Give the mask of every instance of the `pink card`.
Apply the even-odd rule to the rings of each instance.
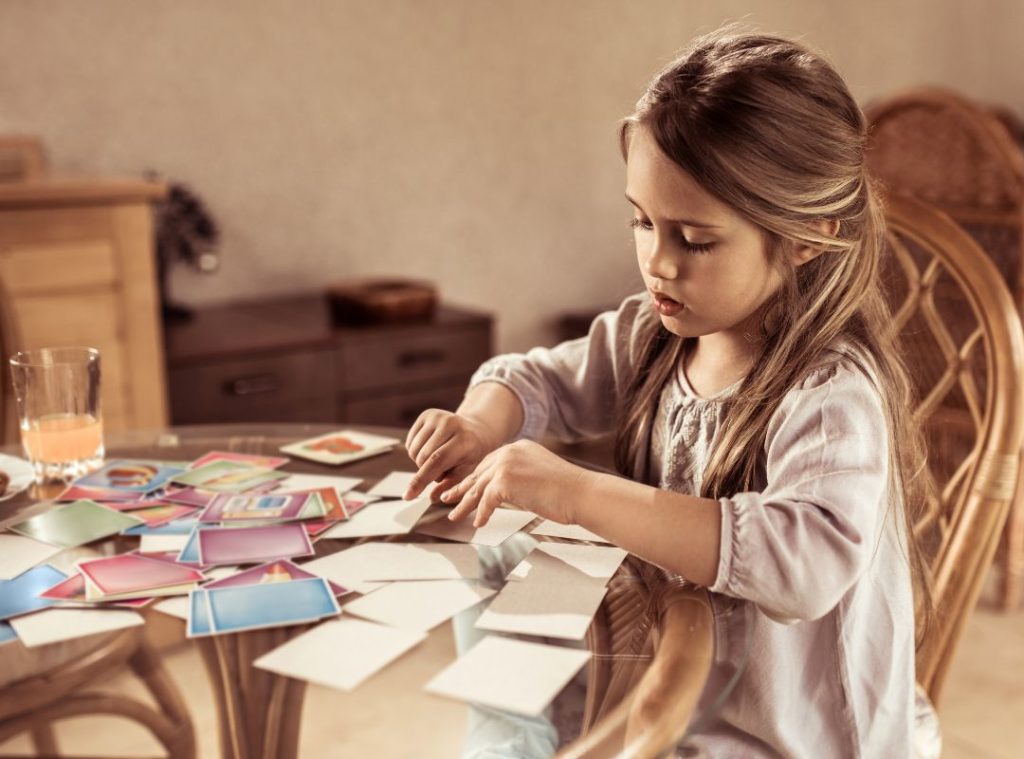
[[[198,549],[200,564],[207,566],[264,562],[291,557],[313,555],[314,551],[307,533],[300,523],[288,523],[275,525],[240,528],[212,528],[202,529],[197,532]]]
[[[269,493],[260,495],[234,494],[222,494],[215,497],[199,516],[199,521],[209,523],[236,521],[294,520],[299,518],[310,496],[308,493],[280,494]]]
[[[86,560],[79,562],[78,569],[103,595],[119,595],[203,581],[204,576],[197,570],[129,553],[97,559]]]
[[[226,461],[246,464],[257,467],[275,469],[291,461],[286,457],[278,457],[219,451],[212,451],[190,463],[188,469],[192,470],[217,461]]]
[[[39,594],[39,597],[66,603],[81,604],[89,603],[86,597],[85,584],[85,577],[79,573],[74,573],[64,580]],[[135,599],[114,602],[110,605],[131,608],[140,608],[150,603],[153,598],[139,598]]]
[[[106,504],[111,508],[122,510],[132,507],[129,505],[146,499],[146,493],[141,493],[75,485],[71,484],[54,500],[61,501],[90,500]]]
[[[303,569],[289,560],[278,560],[245,570],[229,577],[213,581],[204,585],[203,589],[259,584],[275,582],[285,582],[293,580],[313,578],[319,576]],[[349,593],[349,590],[332,582],[327,581],[336,597]]]
[[[195,512],[197,507],[159,502],[149,502],[152,504],[142,508],[130,509],[130,515],[144,521],[148,527],[157,527]]]

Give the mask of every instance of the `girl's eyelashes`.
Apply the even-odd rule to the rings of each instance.
[[[693,243],[686,239],[685,235],[680,234],[680,244],[688,253],[695,254],[702,254],[709,253],[714,246],[713,242],[701,243]],[[633,230],[653,231],[653,225],[650,221],[640,218],[635,217],[630,220],[629,225]]]

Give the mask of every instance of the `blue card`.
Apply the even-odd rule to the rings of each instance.
[[[316,578],[243,586],[223,587],[204,591],[208,596],[210,611],[210,622],[215,634],[304,623],[339,614],[340,610],[329,585],[325,579]]]
[[[154,527],[144,524],[136,525],[122,530],[121,534],[128,536],[155,535],[189,535],[199,522],[196,518],[186,518],[173,521]]]
[[[0,581],[0,620],[5,620],[12,617],[54,605],[56,601],[38,598],[39,594],[67,578],[64,573],[48,564],[44,564],[32,568],[12,579]]]
[[[0,645],[16,640],[17,638],[16,634],[12,626],[7,622],[0,622]]]
[[[196,523],[192,530],[188,541],[181,551],[176,559],[178,563],[200,566],[200,560],[198,540],[198,532],[203,529],[208,529],[216,525],[200,525]]]
[[[206,590],[198,589],[189,593],[190,608],[186,634],[190,638],[212,634],[212,629],[210,625],[209,606]]]
[[[161,488],[172,478],[186,470],[158,462],[125,460],[117,460],[109,463],[99,470],[76,480],[74,484],[83,487],[110,489],[128,492],[148,493]]]

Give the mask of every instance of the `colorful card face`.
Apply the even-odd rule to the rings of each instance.
[[[43,542],[66,548],[76,547],[110,535],[116,534],[129,527],[139,525],[142,521],[127,514],[112,510],[92,501],[75,501],[55,508],[10,526],[11,530]]]
[[[316,578],[316,575],[303,569],[289,560],[281,560],[268,563],[242,571],[225,578],[206,583],[203,587],[208,590],[224,587],[233,587],[278,582],[289,582],[294,580]],[[341,586],[329,581],[333,593],[336,597],[346,594],[351,591]]]
[[[276,470],[252,466],[236,462],[220,460],[174,476],[172,480],[174,483],[221,493],[240,493],[287,478],[287,474]]]
[[[134,509],[130,511],[131,516],[140,519],[148,526],[152,528],[161,526],[173,521],[186,517],[196,511],[196,507],[187,506],[178,504],[161,504],[139,509]]]
[[[200,589],[189,592],[189,614],[187,622],[186,635],[190,638],[208,635],[212,633],[207,592]]]
[[[46,564],[35,567],[10,580],[0,581],[0,620],[5,620],[18,615],[55,605],[55,601],[39,597],[39,594],[66,578],[65,574],[51,565]]]
[[[163,500],[184,505],[189,505],[204,508],[210,503],[217,494],[215,493],[202,491],[189,487],[180,488],[167,489],[162,497]]]
[[[193,517],[177,519],[155,526],[144,524],[139,524],[123,530],[121,534],[132,536],[157,535],[189,535],[198,523],[197,519]],[[189,514],[195,514],[196,509],[192,507],[181,507],[190,509]]]
[[[183,471],[181,468],[169,466],[158,462],[123,460],[110,462],[99,470],[76,480],[73,484],[80,487],[96,488],[134,493],[148,493],[160,489],[173,477]]]
[[[192,611],[198,613],[198,619],[189,625],[191,637],[201,635],[204,628],[210,635],[298,624],[315,621],[339,614],[340,610],[330,587],[322,578],[296,580],[289,582],[202,589],[194,591]],[[203,618],[204,610],[196,608],[201,594],[206,597],[208,618]]]
[[[279,559],[310,555],[314,553],[309,537],[302,525],[297,523],[241,528],[211,528],[196,530],[199,564],[206,566],[233,564],[260,563]]]
[[[240,521],[255,521],[276,520],[283,521],[299,519],[310,497],[309,493],[283,494],[268,493],[260,495],[221,494],[214,498],[199,516],[199,522],[210,523]],[[324,508],[320,507],[318,511],[322,513]]]
[[[212,451],[202,456],[189,464],[188,469],[193,470],[200,468],[208,464],[220,461],[225,461],[243,464],[248,466],[275,469],[289,462],[289,458],[220,451]]]
[[[284,446],[280,450],[285,453],[317,462],[337,465],[359,460],[387,452],[402,441],[397,439],[347,430],[341,430]]]
[[[140,492],[133,492],[100,488],[84,487],[72,484],[58,496],[55,500],[63,502],[79,500],[90,500],[102,503],[130,504],[146,498],[146,493]],[[111,508],[121,508],[118,506],[111,506]]]
[[[39,594],[40,598],[56,601],[64,605],[91,605],[86,596],[86,584],[84,576],[79,573],[75,573]],[[144,606],[151,602],[153,598],[139,598],[116,602],[111,605],[129,608],[136,608]]]
[[[88,600],[115,599],[160,595],[169,588],[200,582],[204,579],[202,573],[194,569],[147,558],[138,554],[123,554],[115,556],[80,561],[77,569],[86,579],[86,596]],[[98,596],[90,592],[90,583],[98,592]]]

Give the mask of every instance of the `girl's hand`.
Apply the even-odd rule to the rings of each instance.
[[[474,527],[480,527],[487,523],[495,508],[504,504],[535,513],[541,517],[565,524],[574,523],[575,505],[587,470],[569,463],[537,443],[523,440],[502,447],[486,456],[473,471],[458,484],[441,495],[442,502],[453,503],[461,501],[449,515],[449,519],[457,520],[476,509]]]
[[[433,481],[439,482],[432,490],[430,496],[432,500],[437,500],[438,495],[460,483],[481,461],[489,453],[497,447],[485,425],[471,418],[438,409],[429,409],[420,415],[410,430],[405,443],[408,453],[417,466],[418,470],[404,496],[408,500],[416,497]]]

